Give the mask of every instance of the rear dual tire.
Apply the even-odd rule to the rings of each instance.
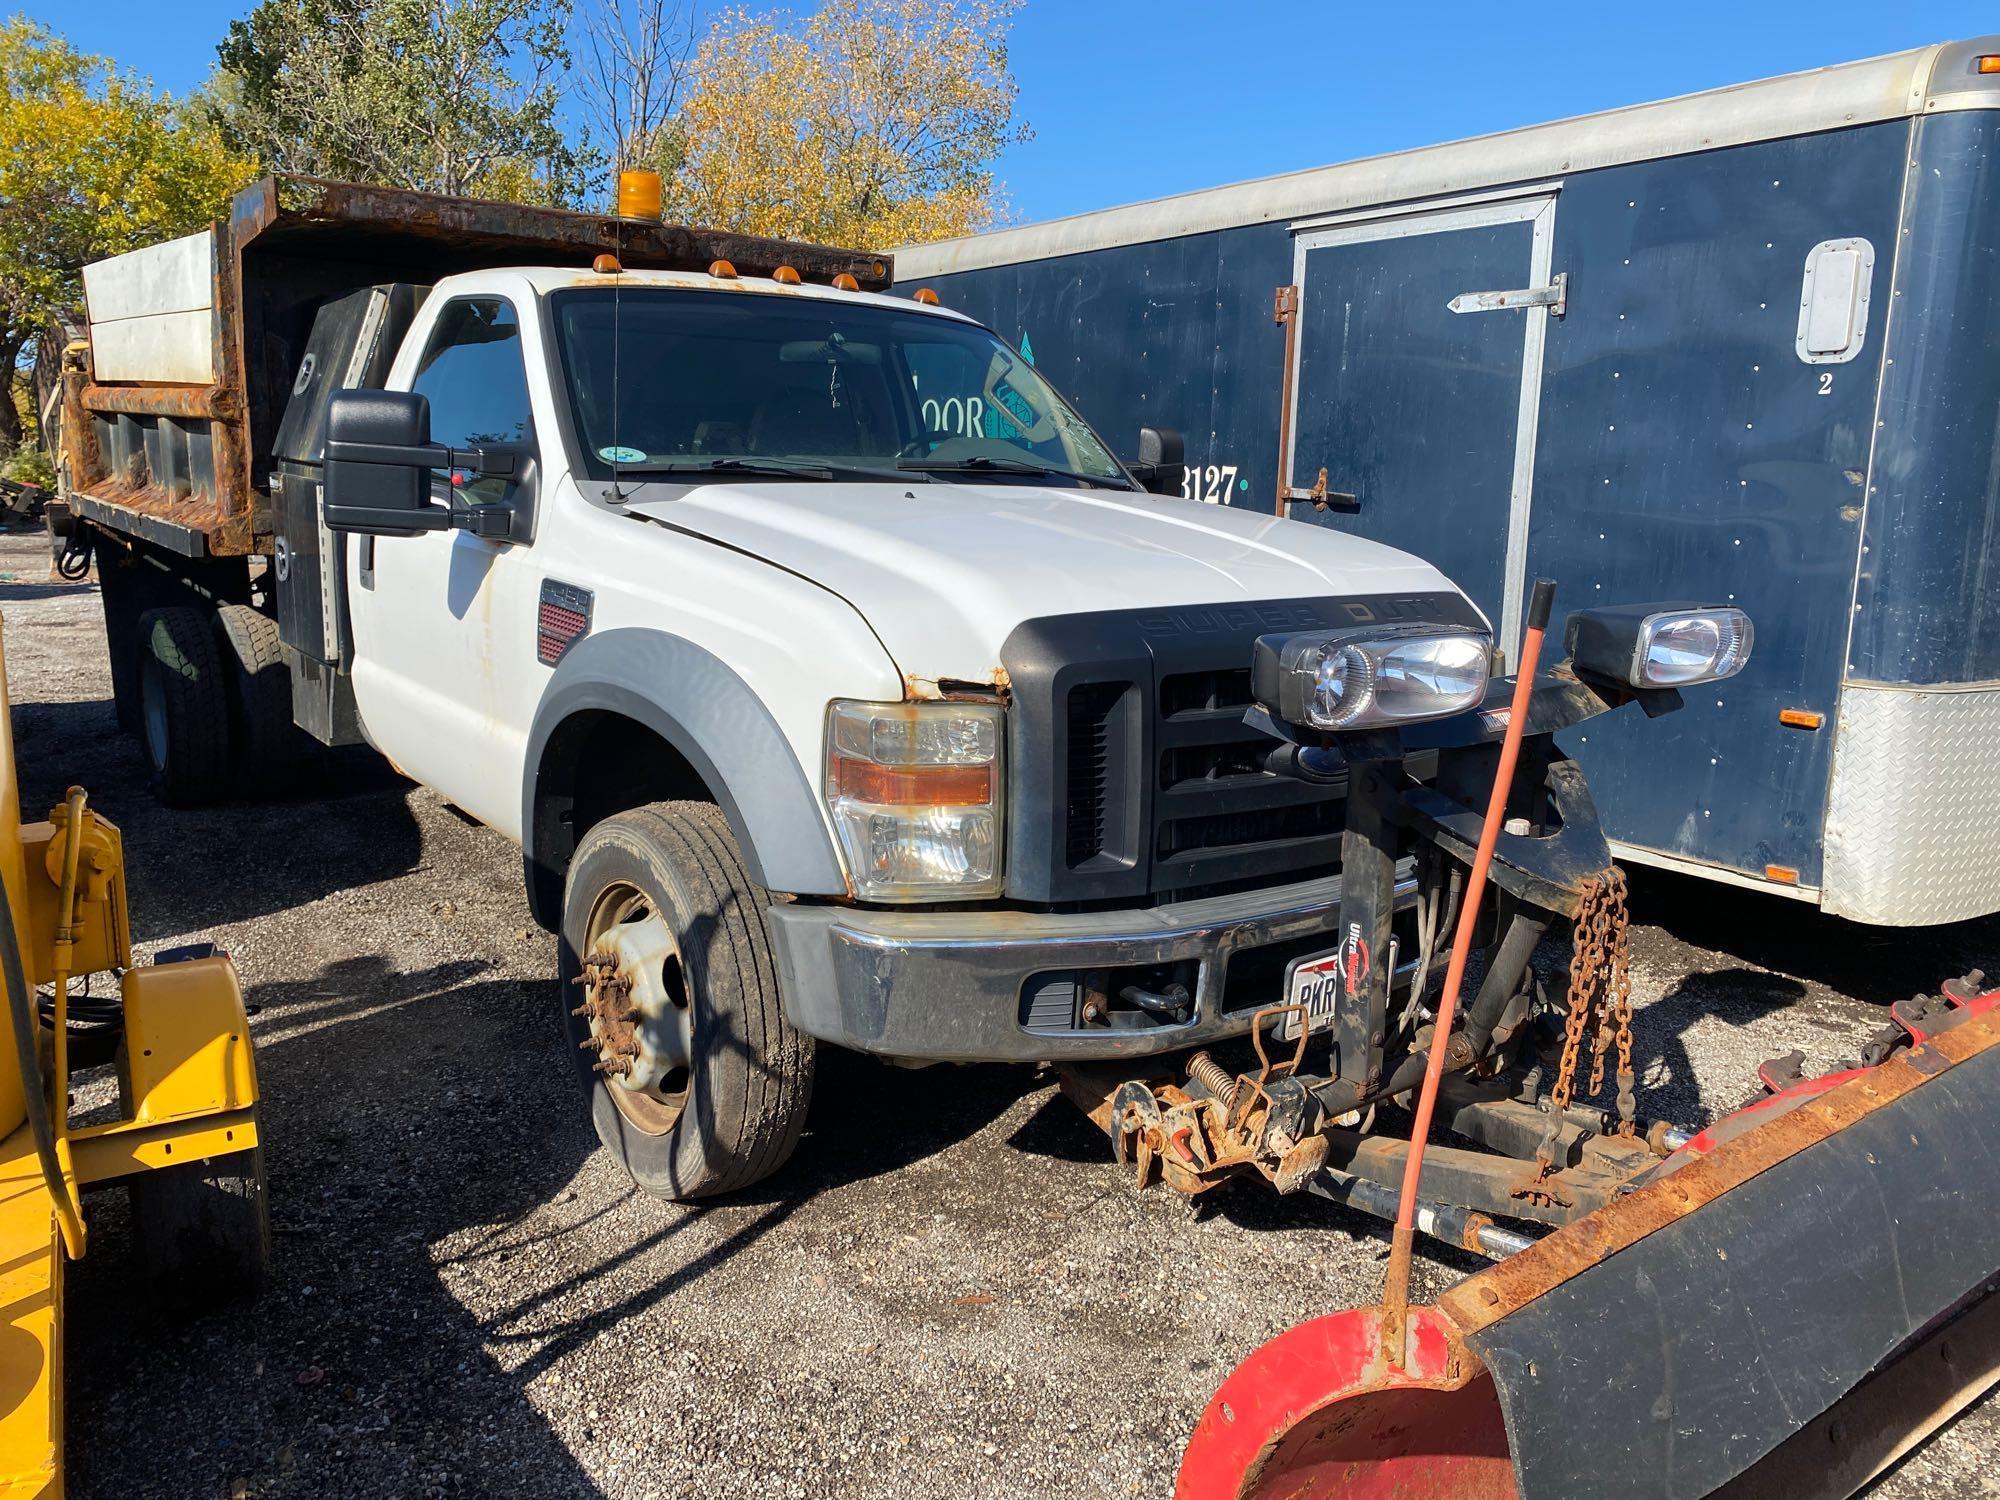
[[[231,604],[216,607],[174,606],[146,611],[138,620],[136,649],[139,659],[140,733],[154,796],[169,806],[191,808],[216,804],[234,788],[252,797],[278,795],[295,783],[309,744],[292,722],[290,681],[274,621],[249,605]]]
[[[222,651],[205,610],[178,606],[147,611],[138,620],[140,727],[153,795],[168,806],[187,808],[209,805],[225,795],[231,768],[230,712]]]

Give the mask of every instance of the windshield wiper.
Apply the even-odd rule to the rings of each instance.
[[[822,463],[780,458],[760,458],[718,457],[697,462],[627,465],[619,465],[614,471],[621,476],[687,476],[774,477],[831,480],[836,477],[834,469]]]
[[[958,459],[943,460],[916,458],[899,460],[898,468],[907,471],[937,474],[970,473],[1005,473],[1067,479],[1095,486],[1119,488],[1128,488],[1102,477],[1031,462],[980,455]]]

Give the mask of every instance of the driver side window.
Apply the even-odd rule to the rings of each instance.
[[[519,322],[513,306],[503,297],[456,298],[441,311],[420,361],[412,390],[430,399],[432,440],[451,448],[500,447],[526,449],[533,444],[533,420]],[[497,476],[477,477],[458,471],[439,471],[436,480],[462,502],[475,505],[504,503],[513,498],[516,480]]]

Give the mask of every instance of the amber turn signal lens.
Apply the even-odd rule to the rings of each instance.
[[[1982,75],[1991,74],[2000,74],[2000,55],[1989,54],[1980,56],[1977,61],[1977,72]]]
[[[617,187],[617,214],[622,217],[659,218],[662,212],[663,190],[660,173],[645,169],[626,169],[619,173]]]
[[[896,806],[968,806],[986,804],[993,799],[993,768],[989,765],[887,765],[840,756],[833,761],[832,795],[848,797],[863,803]]]

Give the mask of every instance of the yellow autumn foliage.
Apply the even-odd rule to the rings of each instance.
[[[806,20],[731,10],[718,17],[696,54],[686,101],[652,152],[667,182],[667,217],[731,230],[862,247],[882,247],[969,234],[994,223],[1002,207],[990,165],[1004,147],[1030,134],[1012,119],[1017,88],[1007,66],[1006,31],[1022,0],[828,0]]]
[[[39,23],[17,17],[0,27],[0,317],[8,327],[0,342],[12,347],[49,313],[76,305],[80,267],[90,260],[200,228],[224,211],[231,194],[255,175],[254,163],[229,152],[212,126],[183,112],[171,97],[155,92],[144,80],[78,50]]]

